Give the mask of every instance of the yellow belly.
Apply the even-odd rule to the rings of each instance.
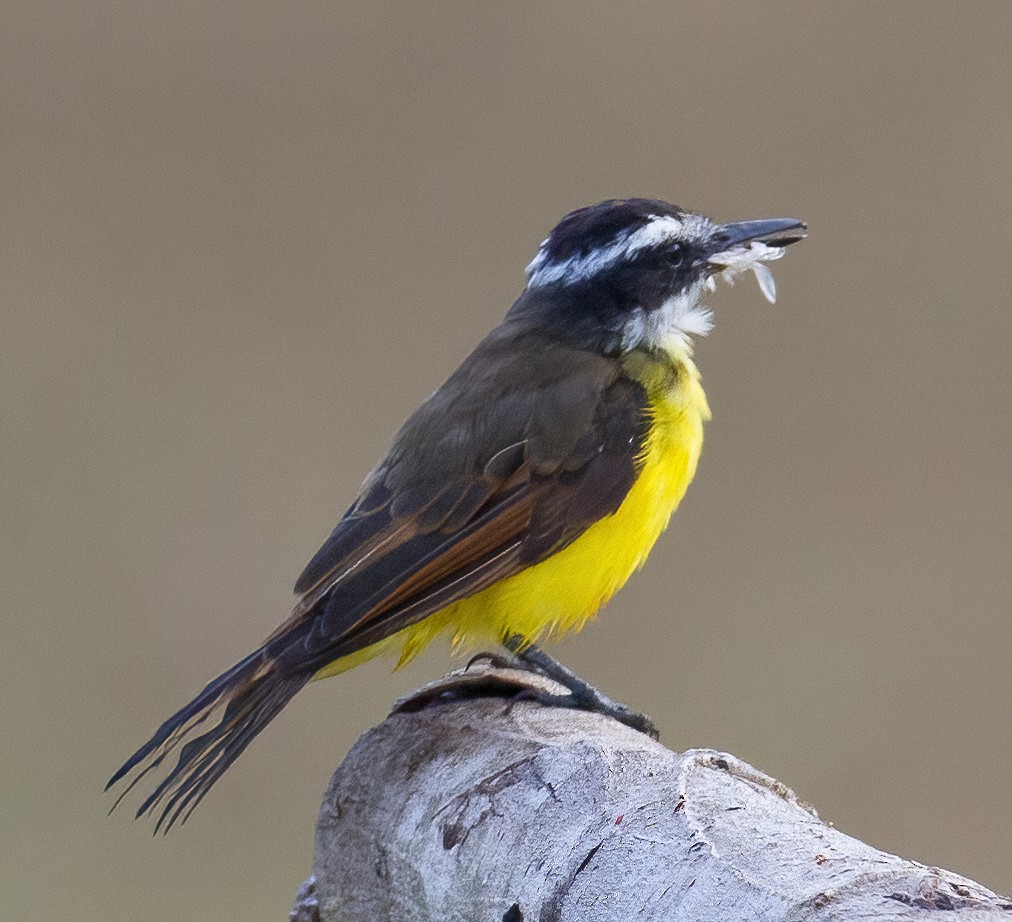
[[[710,414],[695,365],[685,356],[676,375],[663,374],[664,386],[646,380],[653,418],[637,478],[618,511],[594,524],[569,546],[545,560],[439,612],[377,644],[325,667],[316,677],[336,674],[386,651],[400,651],[400,664],[408,661],[440,634],[450,633],[455,647],[499,643],[504,636],[516,634],[532,643],[545,635],[557,636],[581,628],[644,562],[693,478],[702,444],[703,424]]]

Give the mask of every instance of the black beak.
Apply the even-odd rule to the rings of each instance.
[[[807,236],[807,224],[797,219],[764,219],[724,224],[717,229],[711,239],[711,244],[708,248],[711,256],[739,245],[754,242],[760,242],[773,247],[784,247],[797,242]]]

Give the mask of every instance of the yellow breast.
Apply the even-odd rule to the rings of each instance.
[[[533,643],[541,637],[580,629],[643,564],[693,478],[702,445],[703,423],[711,417],[697,368],[688,354],[678,353],[662,362],[633,357],[626,365],[626,372],[645,386],[652,418],[637,478],[618,510],[590,527],[570,545],[544,561],[448,607],[374,645],[332,663],[318,672],[316,678],[341,673],[381,653],[400,651],[399,665],[411,659],[439,635],[450,632],[454,646],[498,645],[506,635],[519,635]]]
[[[638,477],[617,512],[597,522],[568,547],[536,565],[442,611],[402,633],[402,661],[408,660],[438,634],[450,630],[455,645],[498,644],[505,635],[517,634],[532,642],[543,636],[579,630],[643,563],[694,476],[703,438],[703,423],[710,415],[697,368],[688,356],[680,356],[677,363],[626,368],[646,386],[650,405],[651,423]]]

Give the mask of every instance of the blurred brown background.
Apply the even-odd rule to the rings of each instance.
[[[394,675],[385,661],[306,690],[244,757],[186,827],[162,841],[124,812],[106,819],[103,781],[156,724],[269,632],[289,610],[289,588],[403,418],[508,309],[539,240],[568,209],[611,196],[661,196],[726,220],[785,215],[808,219],[812,236],[775,267],[781,300],[770,308],[749,279],[712,297],[719,325],[698,355],[715,414],[697,480],[650,563],[589,630],[554,650],[607,691],[655,715],[668,745],[724,747],[780,778],[839,827],[878,846],[1012,890],[1010,599],[1012,402],[1009,229],[1012,212],[1012,8],[1007,4],[355,4],[5,3],[0,24],[2,105],[1,433],[3,590],[0,909],[4,918],[282,920],[310,863],[315,810],[333,767],[397,695],[448,668],[445,646]]]

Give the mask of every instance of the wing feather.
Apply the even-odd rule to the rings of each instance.
[[[337,527],[329,542],[333,565],[315,580],[322,590],[309,609],[302,607],[287,628],[303,636],[297,656],[309,656],[317,668],[384,638],[458,600],[472,595],[494,582],[541,561],[572,542],[591,524],[616,510],[633,482],[647,427],[643,393],[636,383],[621,377],[599,392],[589,414],[590,428],[553,455],[548,446],[537,445],[537,464],[529,460],[537,434],[495,450],[471,479],[459,477],[425,493],[419,484],[413,484],[410,503],[399,504],[397,495],[364,517],[383,519],[380,526]],[[356,534],[369,534],[368,551],[334,538],[348,535],[353,544]],[[349,559],[364,561],[351,571],[346,570]],[[313,623],[307,641],[305,619]]]
[[[127,791],[176,750],[180,757],[137,813],[160,811],[159,827],[166,830],[185,818],[258,733],[320,669],[540,561],[568,545],[596,521],[616,511],[634,481],[649,424],[645,392],[606,358],[545,339],[532,349],[522,340],[537,334],[510,328],[508,320],[488,337],[437,392],[406,422],[385,459],[366,481],[358,497],[296,582],[297,603],[290,617],[258,649],[215,680],[162,725],[110,780],[111,786],[136,771]],[[205,721],[217,713],[219,720],[207,730]],[[517,356],[525,356],[525,368],[517,368]]]

